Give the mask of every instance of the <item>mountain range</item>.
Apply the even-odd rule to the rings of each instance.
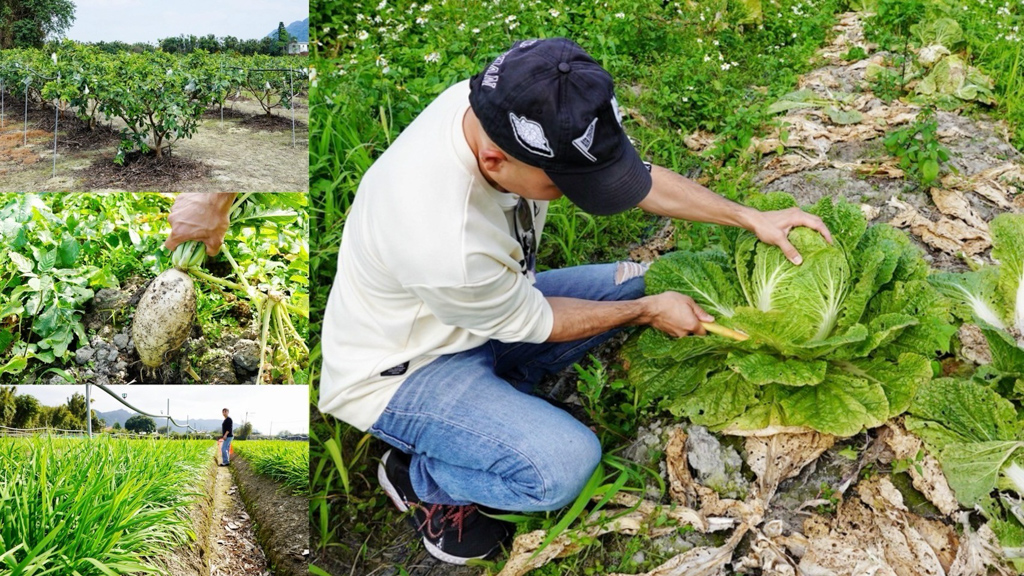
[[[286,26],[286,30],[290,36],[300,42],[308,42],[309,38],[309,17],[304,20],[292,22],[292,23]],[[267,35],[269,37],[274,37],[278,33],[276,28]]]
[[[136,414],[123,409],[109,412],[96,412],[97,417],[105,421],[106,426],[113,426],[115,422],[120,424],[123,428],[128,419]],[[190,419],[188,422],[192,427],[200,431],[220,432],[223,419]],[[166,420],[161,418],[153,418],[158,428],[165,425]],[[172,424],[171,427],[172,431],[181,432],[186,431],[184,426],[179,427]],[[241,424],[236,424],[236,429]]]

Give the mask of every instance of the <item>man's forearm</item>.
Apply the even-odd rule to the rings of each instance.
[[[751,217],[756,211],[727,199],[701,185],[670,170],[657,166],[652,166],[652,188],[649,194],[638,206],[644,210],[651,213],[678,219],[743,227],[749,229]]]
[[[547,342],[564,342],[591,337],[619,327],[646,323],[647,308],[644,300],[618,301],[592,301],[561,297],[547,297],[554,315],[554,325]]]

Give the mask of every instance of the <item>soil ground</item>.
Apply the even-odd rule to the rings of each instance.
[[[209,538],[210,576],[267,576],[271,574],[269,562],[257,540],[252,520],[243,503],[233,476],[227,467],[217,466],[216,471],[216,481],[213,494],[212,527]]]
[[[232,462],[231,471],[239,489],[241,497],[254,517],[256,534],[265,551],[275,576],[305,576],[308,572],[309,541],[308,516],[308,498],[294,495],[275,481],[253,473],[248,464],[243,458],[237,458]]]
[[[223,121],[218,110],[207,111],[193,137],[174,142],[164,158],[146,157],[139,163],[133,156],[122,167],[113,164],[123,123],[119,120],[104,120],[92,132],[67,111],[58,121],[56,166],[53,161],[53,137],[54,111],[29,105],[26,131],[24,102],[8,96],[5,100],[4,120],[0,124],[0,191],[104,191],[108,190],[188,192],[303,191],[308,190],[308,106],[304,99],[296,98],[294,144],[292,130],[292,110],[274,108],[272,116],[267,116],[257,102],[243,98],[226,103]]]

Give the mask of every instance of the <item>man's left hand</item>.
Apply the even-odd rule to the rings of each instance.
[[[782,250],[784,254],[793,264],[798,265],[802,263],[802,257],[797,250],[788,240],[788,234],[795,227],[802,226],[810,228],[818,232],[831,244],[833,240],[829,230],[822,220],[817,216],[805,212],[797,207],[782,210],[759,212],[753,215],[750,230],[763,242],[777,246]]]

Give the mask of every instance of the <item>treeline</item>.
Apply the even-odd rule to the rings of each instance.
[[[124,52],[139,53],[161,51],[171,54],[190,54],[201,50],[211,54],[217,53],[236,54],[245,56],[258,55],[280,56],[287,55],[287,47],[292,38],[285,28],[283,22],[279,24],[277,32],[271,36],[255,39],[240,39],[233,36],[218,37],[212,34],[203,36],[183,35],[161,39],[155,45],[144,42],[128,43],[120,41],[101,41],[90,44],[103,52],[113,54]]]
[[[86,430],[86,401],[83,394],[75,392],[66,403],[58,406],[47,406],[40,404],[35,397],[27,395],[18,395],[15,387],[0,386],[0,426],[19,429],[46,428],[65,430]],[[94,429],[101,430],[104,424],[102,420],[97,418],[95,411],[90,411]]]

